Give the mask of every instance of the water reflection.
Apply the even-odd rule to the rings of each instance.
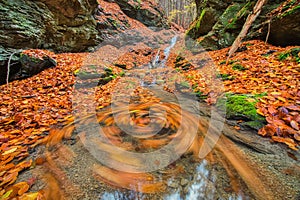
[[[137,199],[141,200],[143,199],[141,194],[132,192],[128,194],[123,193],[118,191],[113,191],[115,192],[104,192],[99,198],[99,200],[120,200]]]
[[[205,160],[203,160],[197,168],[194,180],[192,184],[189,188],[188,193],[186,197],[186,199],[192,200],[207,199],[213,199],[215,192],[215,190],[214,185],[210,179],[211,179],[211,175],[209,171],[206,167],[207,167],[207,161]]]

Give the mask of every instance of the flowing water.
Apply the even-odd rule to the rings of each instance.
[[[38,180],[31,190],[43,190],[46,199],[101,199],[105,200],[138,199],[192,200],[209,199],[296,199],[299,192],[299,165],[296,161],[287,157],[285,150],[279,147],[270,146],[269,142],[248,131],[238,133],[225,124],[224,114],[212,106],[208,107],[205,103],[200,103],[189,87],[178,93],[180,85],[186,79],[169,65],[171,57],[177,55],[185,56],[193,65],[197,66],[198,61],[204,58],[209,69],[210,77],[214,77],[216,72],[208,55],[195,45],[185,44],[186,40],[176,33],[171,31],[153,31],[150,35],[147,31],[134,31],[124,35],[120,35],[117,39],[100,45],[99,50],[87,60],[87,65],[95,64],[100,67],[104,64],[111,64],[121,55],[133,49],[142,48],[151,48],[153,52],[150,61],[127,71],[113,89],[111,106],[95,111],[95,104],[83,105],[76,110],[76,106],[80,105],[82,99],[93,99],[94,87],[81,88],[74,92],[74,113],[79,114],[87,109],[92,113],[81,117],[51,132],[46,146],[37,157],[43,158],[44,162],[31,171],[25,173],[24,178],[34,175]],[[238,145],[223,135],[233,134],[248,138],[248,141],[261,140],[262,144],[275,150],[264,154],[254,151],[242,145]],[[222,82],[216,79],[210,87],[222,89]],[[292,168],[295,176],[286,176],[283,171]],[[167,92],[165,88],[169,88],[172,92]]]

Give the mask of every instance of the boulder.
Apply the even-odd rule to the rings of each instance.
[[[87,50],[91,46],[95,46],[97,43],[98,32],[96,29],[96,23],[93,14],[97,4],[97,0],[37,0],[33,1],[25,0],[2,0],[0,3],[0,58],[0,85],[6,82],[7,69],[9,57],[10,59],[10,76],[9,80],[11,80],[32,74],[33,70],[22,75],[16,73],[24,71],[24,67],[19,60],[21,49],[29,49],[34,48],[47,49],[59,52],[75,52]],[[29,69],[37,69],[35,65]]]
[[[136,0],[112,0],[109,2],[114,2],[118,4],[123,12],[128,16],[139,21],[145,25],[147,26],[168,28],[169,26],[166,18],[163,13],[163,12],[159,7],[155,1],[146,0],[142,1]]]
[[[95,26],[95,21],[92,15],[97,5],[97,0],[39,0],[35,1],[23,0],[16,0],[12,1],[8,0],[4,0],[0,2],[0,43],[6,48],[22,49],[33,48],[50,49],[59,52],[76,52],[85,50],[90,46],[96,45],[97,33]]]
[[[56,61],[52,58],[48,56],[44,56],[41,58],[36,57],[27,55],[28,54],[22,54],[21,52],[20,59],[21,66],[20,71],[11,79],[20,79],[30,77],[37,74],[42,71],[48,68],[53,67],[57,65]]]

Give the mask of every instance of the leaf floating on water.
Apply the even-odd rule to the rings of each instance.
[[[169,141],[169,139],[163,139],[157,140],[159,139],[155,140],[157,139],[148,140],[150,139],[144,140],[141,139],[139,142],[140,144],[140,148],[145,149],[152,149],[150,148],[156,149],[167,144]]]
[[[95,177],[108,184],[118,187],[136,191],[138,192],[147,193],[152,193],[161,192],[165,190],[166,186],[164,182],[162,181],[156,181],[154,177],[150,174],[144,173],[130,173],[126,172],[118,171],[99,165],[95,165],[93,169],[94,173],[95,173]]]

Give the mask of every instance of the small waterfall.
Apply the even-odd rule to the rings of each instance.
[[[149,69],[155,68],[155,67],[159,65],[160,61],[160,51],[159,49],[153,61],[149,63]]]
[[[151,83],[145,81],[144,76],[143,78],[140,82],[140,85],[143,87],[149,87],[153,86],[157,84],[157,79],[155,74],[151,72],[152,70],[160,68],[164,68],[167,61],[169,57],[171,49],[175,46],[175,45],[177,41],[178,37],[177,35],[172,38],[169,46],[164,49],[164,59],[162,60],[160,60],[160,50],[159,50],[154,58],[148,65],[148,70],[146,74],[146,75],[151,76]]]
[[[165,57],[161,63],[161,67],[164,67],[167,60],[168,60],[170,53],[171,50],[175,45],[177,41],[178,36],[174,36],[171,41],[171,42],[170,46],[165,49],[164,52]]]

